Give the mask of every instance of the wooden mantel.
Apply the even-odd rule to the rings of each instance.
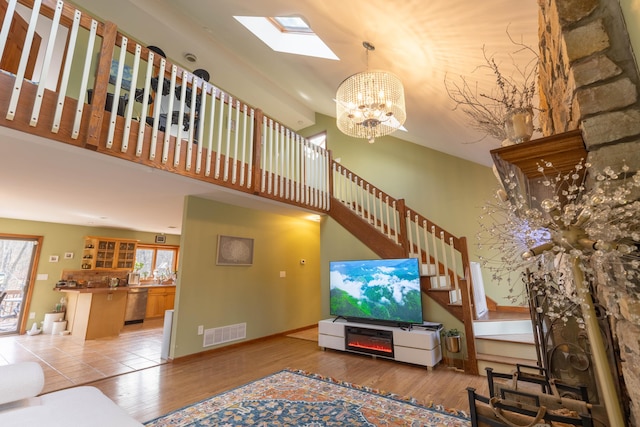
[[[538,206],[540,201],[550,196],[548,187],[543,186],[538,182],[545,175],[552,177],[574,171],[577,164],[586,162],[587,153],[580,129],[572,131],[501,148],[495,149],[490,152],[499,175],[502,182],[515,179],[517,186],[516,190],[530,202],[530,207]],[[548,162],[552,164],[551,168],[545,168],[544,174],[539,170],[539,166],[543,166]],[[584,168],[579,171],[582,179],[586,171]]]

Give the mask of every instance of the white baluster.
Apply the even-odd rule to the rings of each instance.
[[[441,231],[440,234],[440,238],[442,254],[443,259],[444,271],[444,280],[445,282],[442,287],[448,287],[448,282],[447,278],[449,277],[449,272],[448,265],[445,242],[445,235],[443,231]]]
[[[73,57],[75,50],[81,15],[80,11],[76,10],[74,14],[73,22],[68,42],[67,50],[64,61],[65,64],[61,80],[51,132],[54,133],[58,133],[64,106],[71,69]],[[2,57],[3,48],[0,48],[0,57]],[[84,96],[83,95],[80,99],[83,105]],[[8,10],[7,15],[14,13]]]
[[[209,117],[209,129],[207,139],[207,157],[205,171],[205,176],[211,176],[211,168],[213,156],[213,142],[214,134],[215,112],[216,106],[217,88],[212,87],[211,98],[211,109]]]
[[[168,154],[169,150],[173,116],[173,112],[174,98],[176,82],[177,74],[177,66],[173,64],[171,72],[170,87],[169,93],[170,93],[167,110],[168,110],[166,121],[165,131],[163,144],[162,157],[162,163],[165,164],[168,160]],[[176,144],[180,137],[178,135],[176,138]],[[179,127],[178,132],[179,134],[181,131]]]
[[[19,98],[26,70],[30,55],[31,48],[41,5],[41,0],[35,0],[33,6],[32,13],[25,38],[17,72],[15,78],[8,109],[6,119],[11,121],[14,119]]]
[[[449,242],[450,251],[451,255],[452,263],[452,268],[454,275],[454,290],[455,288],[457,294],[459,294],[459,283],[457,269],[457,264],[456,251],[454,245],[454,241],[453,237],[450,237]]]
[[[409,247],[408,250],[410,257],[413,253],[413,239],[411,223],[411,211],[407,209],[406,218],[406,223],[407,235],[408,243]]]
[[[232,127],[233,101],[233,97],[229,96],[227,107],[227,117],[226,136],[225,143],[226,141],[225,150],[225,159],[223,173],[223,181],[228,183],[229,177],[229,172],[230,152],[231,152],[230,148],[231,134]]]
[[[435,226],[431,226],[432,245],[434,249],[434,258],[436,278],[436,286],[434,287],[438,288],[440,284],[440,273],[437,244],[436,237],[437,239],[435,232],[436,234]],[[432,284],[433,286],[433,282],[432,280]]]
[[[392,206],[394,214],[393,216],[394,222],[394,240],[397,245],[399,242],[398,237],[399,233],[398,222],[398,217],[400,216],[397,210],[396,202],[395,200],[392,202]]]
[[[63,7],[63,2],[58,0],[56,4],[54,15],[50,29],[49,37],[41,70],[35,99],[31,115],[30,126],[36,126],[37,124],[45,90],[47,78],[49,74],[49,70],[55,44],[57,31],[59,27],[59,22]]]
[[[124,130],[123,132],[121,148],[121,152],[125,153],[128,149],[131,126],[135,96],[135,83],[138,79],[139,66],[140,60],[141,48],[140,44],[136,44],[133,67],[132,69],[131,80],[129,91],[129,97],[131,98],[127,104],[126,109]],[[144,127],[141,123],[140,127]]]
[[[157,140],[159,125],[160,108],[157,106],[154,110],[154,115],[153,122],[151,143],[150,154],[149,156],[150,160],[154,160],[156,156],[157,144]],[[164,77],[165,73],[166,61],[163,57],[160,60],[160,66],[158,74],[158,81],[157,90],[155,98],[157,101],[161,98],[164,88]],[[149,55],[149,63],[153,63],[154,54],[150,50]]]
[[[88,78],[91,67],[91,63],[93,55],[98,22],[96,20],[92,20],[91,29],[90,28],[89,38],[87,42],[87,48],[85,56],[85,60],[83,68],[83,72],[78,97],[76,111],[72,132],[72,139],[78,139],[84,104],[85,95],[87,90]]]
[[[428,270],[428,275],[431,275],[432,268],[431,265],[430,247],[429,246],[428,238],[427,221],[423,219],[422,227],[423,233],[423,237],[425,244],[426,262]]]
[[[144,82],[143,97],[141,111],[142,112],[140,120],[136,145],[135,154],[138,158],[141,156],[143,149],[144,142],[144,138],[146,127],[145,125],[146,121],[146,116],[148,109],[149,90],[153,68],[153,64],[152,61],[147,63],[146,72]],[[150,57],[153,58],[151,51],[150,53]]]
[[[112,101],[110,118],[107,137],[106,148],[110,149],[113,144],[116,123],[117,119],[121,88],[126,56],[126,49],[128,42],[128,38],[123,36],[121,46],[115,85]]]
[[[236,105],[235,128],[234,151],[234,156],[230,159],[232,162],[232,182],[234,185],[237,181],[237,171],[238,147],[239,139],[240,113],[241,105],[239,100],[236,100]]]
[[[219,126],[218,127],[217,142],[216,155],[214,169],[214,178],[219,179],[220,175],[221,161],[222,139],[223,126],[222,125],[224,119],[225,93],[221,91],[220,98],[220,104],[218,122]]]

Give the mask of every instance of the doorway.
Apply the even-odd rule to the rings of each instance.
[[[26,330],[24,326],[26,320],[24,315],[27,311],[34,282],[37,262],[42,240],[42,236],[33,236],[0,234],[0,335],[22,333]]]

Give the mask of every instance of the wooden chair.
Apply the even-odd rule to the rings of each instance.
[[[539,398],[546,395],[521,392],[517,392],[517,396],[509,396],[509,398],[487,397],[477,394],[474,388],[467,388],[472,427],[532,427],[546,424],[556,427],[568,427],[572,426],[593,427],[593,421],[590,414],[579,405],[572,407],[567,407],[563,404],[557,405],[550,401]],[[583,405],[588,405],[584,402],[574,401],[579,402]]]

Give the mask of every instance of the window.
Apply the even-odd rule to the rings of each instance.
[[[140,272],[141,282],[146,283],[157,282],[159,283],[174,280],[176,271],[177,273],[179,246],[161,245],[138,244],[136,254],[135,270]]]

